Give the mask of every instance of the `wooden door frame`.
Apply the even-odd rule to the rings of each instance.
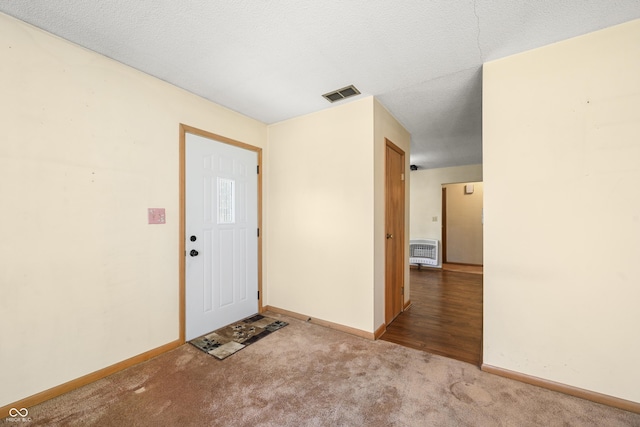
[[[402,289],[402,302],[400,312],[401,314],[405,309],[405,302],[404,287],[406,278],[405,275],[405,266],[404,262],[406,257],[406,250],[405,246],[406,238],[405,234],[406,222],[406,153],[398,146],[385,137],[385,194],[384,198],[385,202],[385,235],[387,232],[387,206],[389,189],[387,185],[388,181],[387,177],[388,165],[389,160],[386,153],[388,147],[402,156],[402,168],[404,177],[402,189],[402,202],[403,210],[401,218],[402,224],[401,254],[402,266],[402,282],[400,285]],[[386,239],[385,242],[385,320],[385,324],[387,324],[387,309],[390,302],[387,299],[387,294],[390,285],[386,280],[388,259],[386,249]]]
[[[186,133],[200,136],[216,142],[227,144],[251,151],[256,152],[258,164],[257,200],[258,227],[259,231],[258,238],[258,264],[257,268],[258,292],[258,312],[263,313],[262,296],[262,237],[264,233],[262,225],[262,149],[258,147],[180,123],[179,128],[179,249],[178,253],[179,257],[179,340],[181,344],[185,343],[186,311],[186,241],[186,185]]]

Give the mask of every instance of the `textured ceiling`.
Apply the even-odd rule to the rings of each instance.
[[[374,95],[412,134],[412,163],[427,168],[481,163],[481,65],[485,62],[620,23],[640,18],[640,0],[442,0],[438,1],[340,0],[218,1],[208,0],[107,0],[98,2],[81,0],[0,0],[1,11],[265,123],[272,123],[331,107],[322,94],[354,83],[363,96]]]

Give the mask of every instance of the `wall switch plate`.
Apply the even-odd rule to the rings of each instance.
[[[148,223],[151,224],[165,224],[166,222],[165,212],[165,208],[148,208]]]

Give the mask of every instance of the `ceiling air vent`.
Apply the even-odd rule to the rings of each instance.
[[[334,102],[353,96],[360,94],[360,92],[352,85],[350,85],[341,89],[327,93],[322,96],[330,102]]]

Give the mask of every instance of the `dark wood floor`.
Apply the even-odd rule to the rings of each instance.
[[[409,309],[402,313],[390,324],[381,339],[409,347],[467,362],[477,365],[481,365],[482,317],[482,297],[483,275],[477,274],[448,271],[436,269],[411,269],[410,296],[412,304]]]

